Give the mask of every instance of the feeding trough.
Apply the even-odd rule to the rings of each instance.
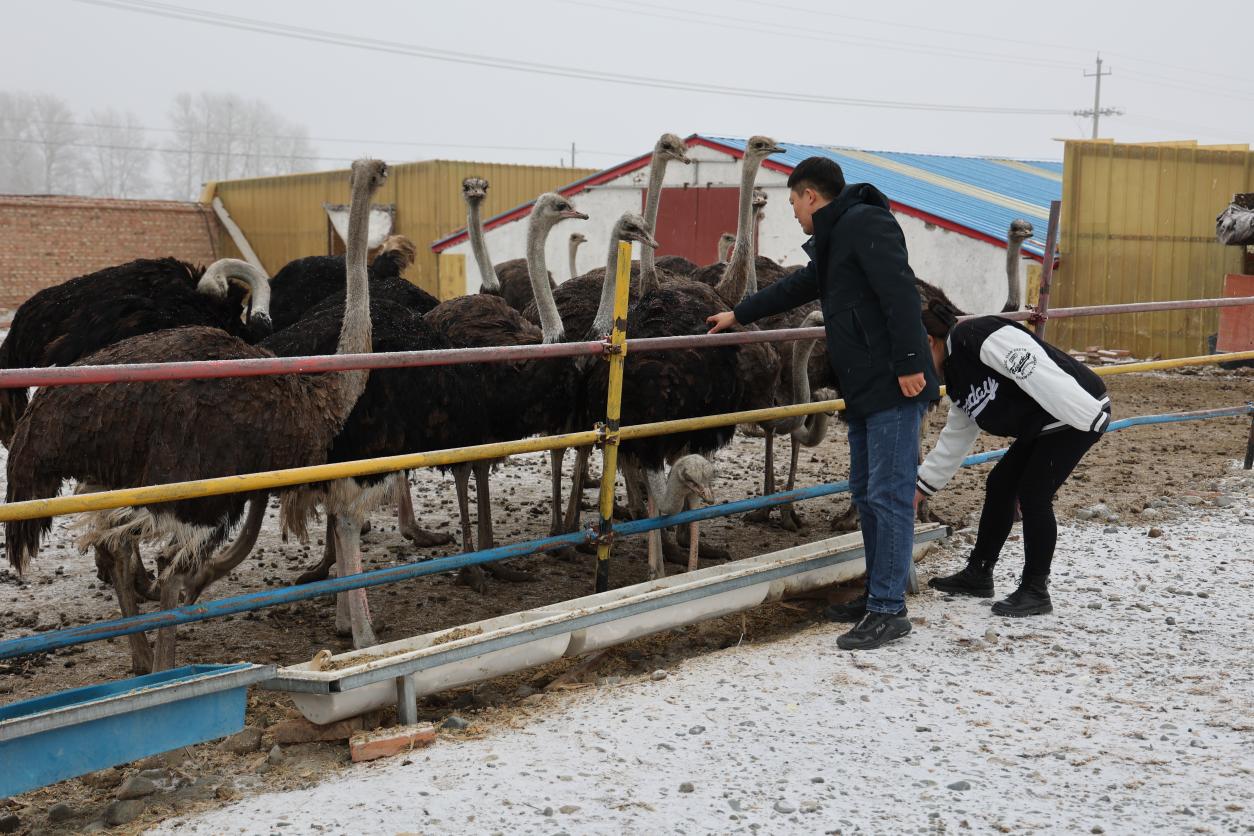
[[[229,735],[243,728],[247,686],[273,676],[274,667],[242,663],[226,665],[191,665],[120,681],[93,685],[14,703],[0,708],[0,795],[5,797],[143,757]]]
[[[856,578],[865,572],[861,533],[853,533],[678,575],[342,654],[320,663],[310,662],[280,669],[263,687],[288,691],[302,714],[314,723],[325,724],[396,703],[402,723],[416,712],[416,697],[597,650],[654,633],[745,610],[793,594]],[[949,535],[947,526],[929,525],[915,528],[915,560],[935,541]]]

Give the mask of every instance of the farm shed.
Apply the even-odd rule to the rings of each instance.
[[[912,265],[919,276],[944,288],[959,306],[976,311],[1000,309],[1005,297],[1006,231],[1014,218],[1031,220],[1037,233],[1022,249],[1029,258],[1041,261],[1049,204],[1061,196],[1063,170],[1060,163],[864,151],[830,146],[783,143],[786,153],[768,159],[756,180],[770,198],[759,233],[759,252],[783,264],[803,264],[802,235],[788,205],[786,180],[795,165],[808,156],[821,155],[840,163],[849,182],[872,182],[888,196],[906,235]],[[658,223],[659,255],[681,255],[701,264],[714,262],[719,234],[735,230],[739,163],[745,139],[696,135],[687,138],[693,165],[670,165],[667,170]],[[582,231],[589,240],[577,253],[580,272],[604,263],[610,227],[621,212],[642,210],[650,156],[648,152],[621,164],[565,185],[560,191],[591,217],[589,221],[563,224],[547,243],[548,267],[558,281],[568,278],[567,244],[569,232]],[[486,221],[486,240],[494,262],[523,256],[529,202]],[[431,249],[440,256],[440,268],[460,275],[469,246],[464,228],[435,241]],[[468,290],[476,290],[479,280],[476,269],[465,269]]]

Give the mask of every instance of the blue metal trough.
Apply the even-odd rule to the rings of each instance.
[[[243,729],[248,685],[273,677],[275,667],[241,663],[226,665],[191,665],[125,680],[89,686],[0,706],[0,799],[80,775],[155,754],[225,736]]]

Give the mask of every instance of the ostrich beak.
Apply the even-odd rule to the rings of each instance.
[[[560,213],[560,216],[565,219],[575,219],[588,220],[589,216],[586,214],[577,210],[572,209],[570,210],[565,210]]]
[[[712,490],[709,486],[702,485],[698,487],[698,491],[703,500],[704,500],[708,503],[714,503],[714,496]]]
[[[658,249],[660,245],[654,237],[650,235],[644,235],[639,240],[644,244],[654,249]]]
[[[768,152],[768,154],[772,154],[785,153],[785,149],[778,145],[774,145]]]

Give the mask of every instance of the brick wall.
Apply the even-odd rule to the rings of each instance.
[[[219,250],[219,226],[210,208],[189,202],[45,196],[0,196],[0,309],[12,310],[38,290],[99,269],[138,258],[171,256],[199,264],[211,263]]]

